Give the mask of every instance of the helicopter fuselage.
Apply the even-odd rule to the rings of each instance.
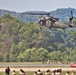
[[[50,28],[62,28],[63,29],[68,28],[72,28],[76,27],[74,24],[74,26],[72,25],[68,22],[68,24],[66,24],[58,22],[58,19],[57,18],[49,17],[43,17],[41,20],[40,18],[38,22],[40,26],[44,26],[43,25]]]

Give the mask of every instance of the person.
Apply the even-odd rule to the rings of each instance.
[[[34,75],[37,75],[37,71],[36,72],[35,70]]]
[[[15,69],[14,71],[13,69],[12,75],[16,75]]]
[[[39,70],[38,69],[37,75],[43,75],[41,71]]]
[[[25,71],[21,69],[20,70],[19,75],[25,75]]]
[[[59,75],[62,75],[62,69],[59,69]]]
[[[46,75],[50,75],[50,70],[47,70],[45,74]]]
[[[8,66],[5,70],[5,74],[8,75],[10,75],[10,68]]]
[[[56,71],[55,69],[52,74],[53,75],[55,75]]]
[[[60,75],[59,70],[60,69],[57,69],[55,75]]]
[[[75,71],[72,71],[70,75],[75,75]]]
[[[62,75],[62,69],[57,69],[55,73],[55,75]]]
[[[69,75],[69,71],[67,71],[65,75]]]

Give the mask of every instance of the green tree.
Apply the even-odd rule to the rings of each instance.
[[[37,59],[35,60],[40,61],[48,60],[49,59],[48,55],[48,51],[47,50],[43,48],[39,48],[37,51],[36,55]]]
[[[12,62],[16,61],[15,62],[17,61],[17,57],[19,53],[19,52],[18,48],[16,44],[13,44],[10,49],[9,56],[10,61]]]

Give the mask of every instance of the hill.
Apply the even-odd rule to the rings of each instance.
[[[39,15],[27,15],[26,12],[27,12],[31,13],[29,12],[36,13],[44,13],[48,11],[28,11],[20,13],[19,13],[12,11],[4,10],[0,9],[0,17],[4,16],[3,15],[8,13],[8,14],[12,15],[12,16],[17,18],[19,21],[24,22],[37,22],[37,21],[39,17]],[[69,15],[71,15],[71,11],[73,11],[73,14],[75,18],[76,16],[76,9],[72,8],[65,8],[63,9],[57,9],[53,11],[50,11],[51,15],[55,17],[60,18],[60,21],[67,20],[69,19]]]
[[[48,59],[52,61],[74,61],[75,58],[76,52],[76,46],[75,48],[76,44],[75,37],[73,36],[70,35],[75,32],[75,29],[68,29],[65,32],[64,34],[64,30],[60,29],[51,29],[51,30],[45,27],[46,26],[44,26],[41,31],[39,27],[40,26],[38,26],[34,23],[23,23],[18,20],[14,17],[10,16],[12,15],[6,14],[0,18],[0,61],[13,62],[15,62],[20,61],[18,62],[27,61],[39,61],[48,60]],[[70,55],[72,52],[73,56],[70,56]],[[74,58],[74,59],[69,58],[72,57]]]
[[[16,62],[20,61],[18,62],[31,61],[43,61],[47,60],[56,61],[75,61],[76,59],[76,38],[75,34],[76,35],[75,31],[76,29],[69,29],[65,30],[65,33],[64,30],[60,29],[50,29],[44,26],[43,27],[40,31],[40,27],[35,23],[29,22],[22,22],[20,21],[16,18],[17,14],[20,14],[21,17],[21,14],[24,15],[25,15],[24,13],[20,13],[12,12],[8,11],[7,13],[10,13],[8,14],[3,15],[0,19],[0,61],[7,62]],[[58,9],[56,10],[60,10],[62,9]],[[53,10],[52,12],[54,12]],[[30,15],[29,16],[30,18]]]

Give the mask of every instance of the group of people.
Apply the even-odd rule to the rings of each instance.
[[[63,75],[62,72],[62,69],[60,69],[54,70],[51,74],[50,69],[48,69],[45,73],[44,75]],[[5,75],[10,75],[10,71],[11,71],[9,67],[8,66],[5,70]],[[34,75],[43,75],[43,74],[40,69],[39,70],[34,72]],[[71,75],[75,75],[75,71],[72,71],[71,74],[68,70],[64,75]],[[19,74],[20,75],[26,75],[26,72],[22,69],[20,69]],[[15,70],[14,69],[11,73],[11,75],[17,75]]]
[[[65,74],[62,73],[62,69],[59,69],[55,70],[51,73],[49,69],[45,72],[45,74],[44,75],[75,75],[75,71],[72,71],[71,74],[68,70]],[[44,74],[39,70],[37,71],[36,72],[35,70],[34,75],[42,75]]]
[[[75,75],[75,71],[72,71],[71,74],[70,73],[68,70],[66,73],[66,75],[71,75]]]
[[[61,73],[61,69],[55,70],[51,73],[53,74],[51,74],[49,68],[45,73],[45,75],[62,75]],[[43,75],[43,73],[39,70],[37,71],[35,71],[34,75]]]
[[[40,69],[39,70],[34,72],[34,75],[43,75],[43,74]]]
[[[8,66],[5,70],[5,75],[10,75],[10,71],[11,71],[9,67]],[[20,75],[26,75],[26,72],[24,70],[20,69],[19,74]],[[17,75],[15,70],[14,69],[11,73],[11,75]]]

